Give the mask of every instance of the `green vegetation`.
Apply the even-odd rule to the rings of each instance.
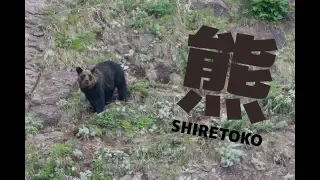
[[[25,118],[25,130],[26,134],[34,134],[38,133],[38,131],[42,128],[43,128],[42,122],[37,118],[33,115],[32,114],[28,114]]]
[[[39,156],[37,156],[35,152],[31,153],[30,151],[35,150],[30,144],[26,144],[26,158],[29,162],[27,161],[26,163],[27,168],[26,173],[27,171],[27,177],[32,180],[51,179],[58,180],[63,179],[65,175],[74,175],[75,171],[74,166],[74,162],[71,157],[72,157],[72,144],[68,142],[67,143],[61,144],[56,144],[51,147],[49,151],[48,157],[44,159],[40,159]],[[35,162],[30,162],[30,159],[31,160],[35,160]],[[32,166],[27,166],[27,165],[31,165]],[[30,158],[30,154],[32,155]],[[34,165],[38,165],[37,167]]]
[[[127,174],[130,174],[131,167],[130,164],[130,159],[127,154],[122,151],[118,150],[112,150],[107,148],[103,148],[96,152],[96,153],[93,159],[93,179],[98,179],[111,180],[113,176],[119,178]]]
[[[277,21],[282,20],[287,16],[289,9],[288,11],[289,6],[288,4],[288,0],[250,0],[250,7],[253,14],[258,18],[263,20],[272,21]]]
[[[62,107],[65,111],[69,113],[71,117],[76,118],[82,117],[81,116],[81,114],[85,111],[87,107],[87,103],[85,102],[85,98],[81,91],[76,91],[71,93],[71,97],[70,97],[66,99],[60,99],[57,103],[58,106]]]
[[[237,144],[231,143],[230,144],[217,148],[216,149],[217,153],[221,156],[221,162],[220,162],[223,167],[227,167],[232,166],[241,162],[241,158],[243,154],[243,151],[236,149],[239,146],[241,146],[241,144]]]
[[[55,42],[56,42],[56,46],[62,48],[70,48],[73,50],[82,52],[83,51],[95,41],[95,35],[91,32],[87,32],[85,33],[77,34],[74,38],[70,38],[65,36],[66,35],[58,35]]]
[[[128,89],[129,89],[131,96],[135,96],[136,95],[141,97],[144,98],[149,96],[151,92],[150,90],[151,90],[149,81],[143,80],[139,81],[136,81],[131,84]]]
[[[143,7],[148,14],[148,15],[152,15],[157,18],[159,18],[163,17],[167,15],[171,15],[174,11],[176,6],[175,4],[177,3],[173,0],[169,1],[170,0],[157,0],[159,1],[150,2],[143,5]]]

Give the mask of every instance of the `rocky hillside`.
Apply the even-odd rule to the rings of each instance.
[[[25,179],[35,180],[45,179],[66,180],[147,179],[194,179],[231,180],[248,179],[275,180],[294,179],[295,159],[295,124],[294,107],[295,39],[294,1],[279,0],[275,1],[265,0],[257,3],[253,0],[180,0],[171,1],[139,0],[26,0],[25,17],[25,52],[25,100],[26,104],[25,113],[26,138],[25,143]],[[176,103],[190,90],[182,86],[188,56],[187,35],[196,33],[202,25],[218,28],[220,33],[227,32],[254,35],[256,39],[275,39],[278,47],[277,58],[271,70],[273,80],[268,98],[258,101],[269,120],[251,125],[245,112],[242,120],[228,121],[226,117],[225,102],[222,106],[222,118],[204,117],[204,101],[202,101],[188,115]],[[106,107],[102,115],[93,114],[76,81],[75,66],[90,67],[107,59],[114,60],[126,66],[126,76],[130,97],[128,103],[115,102]],[[260,134],[264,140],[260,147],[234,143],[227,140],[213,139],[171,132],[173,119]],[[230,97],[225,90],[219,94],[224,98]],[[207,92],[198,90],[204,97]],[[251,100],[243,98],[242,104]]]

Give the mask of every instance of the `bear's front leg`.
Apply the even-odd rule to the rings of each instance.
[[[97,98],[96,101],[96,108],[95,110],[97,113],[98,114],[102,112],[103,112],[104,107],[105,103],[105,99],[104,94],[103,92],[100,92],[96,98]]]
[[[90,104],[93,111],[94,112],[95,112],[97,105],[96,107],[97,103],[96,100],[92,97],[87,97],[88,100]]]

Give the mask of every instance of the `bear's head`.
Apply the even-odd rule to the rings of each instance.
[[[83,70],[82,68],[78,67],[76,67],[76,71],[78,75],[78,82],[81,88],[92,88],[95,84],[97,81],[96,77],[94,76],[95,68],[93,68],[90,70]]]

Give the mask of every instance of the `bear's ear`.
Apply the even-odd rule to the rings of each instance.
[[[91,72],[93,75],[95,71],[95,67],[94,66],[91,70]]]
[[[77,67],[76,66],[76,71],[78,74],[79,76],[81,74],[83,70],[81,69],[83,68]]]

